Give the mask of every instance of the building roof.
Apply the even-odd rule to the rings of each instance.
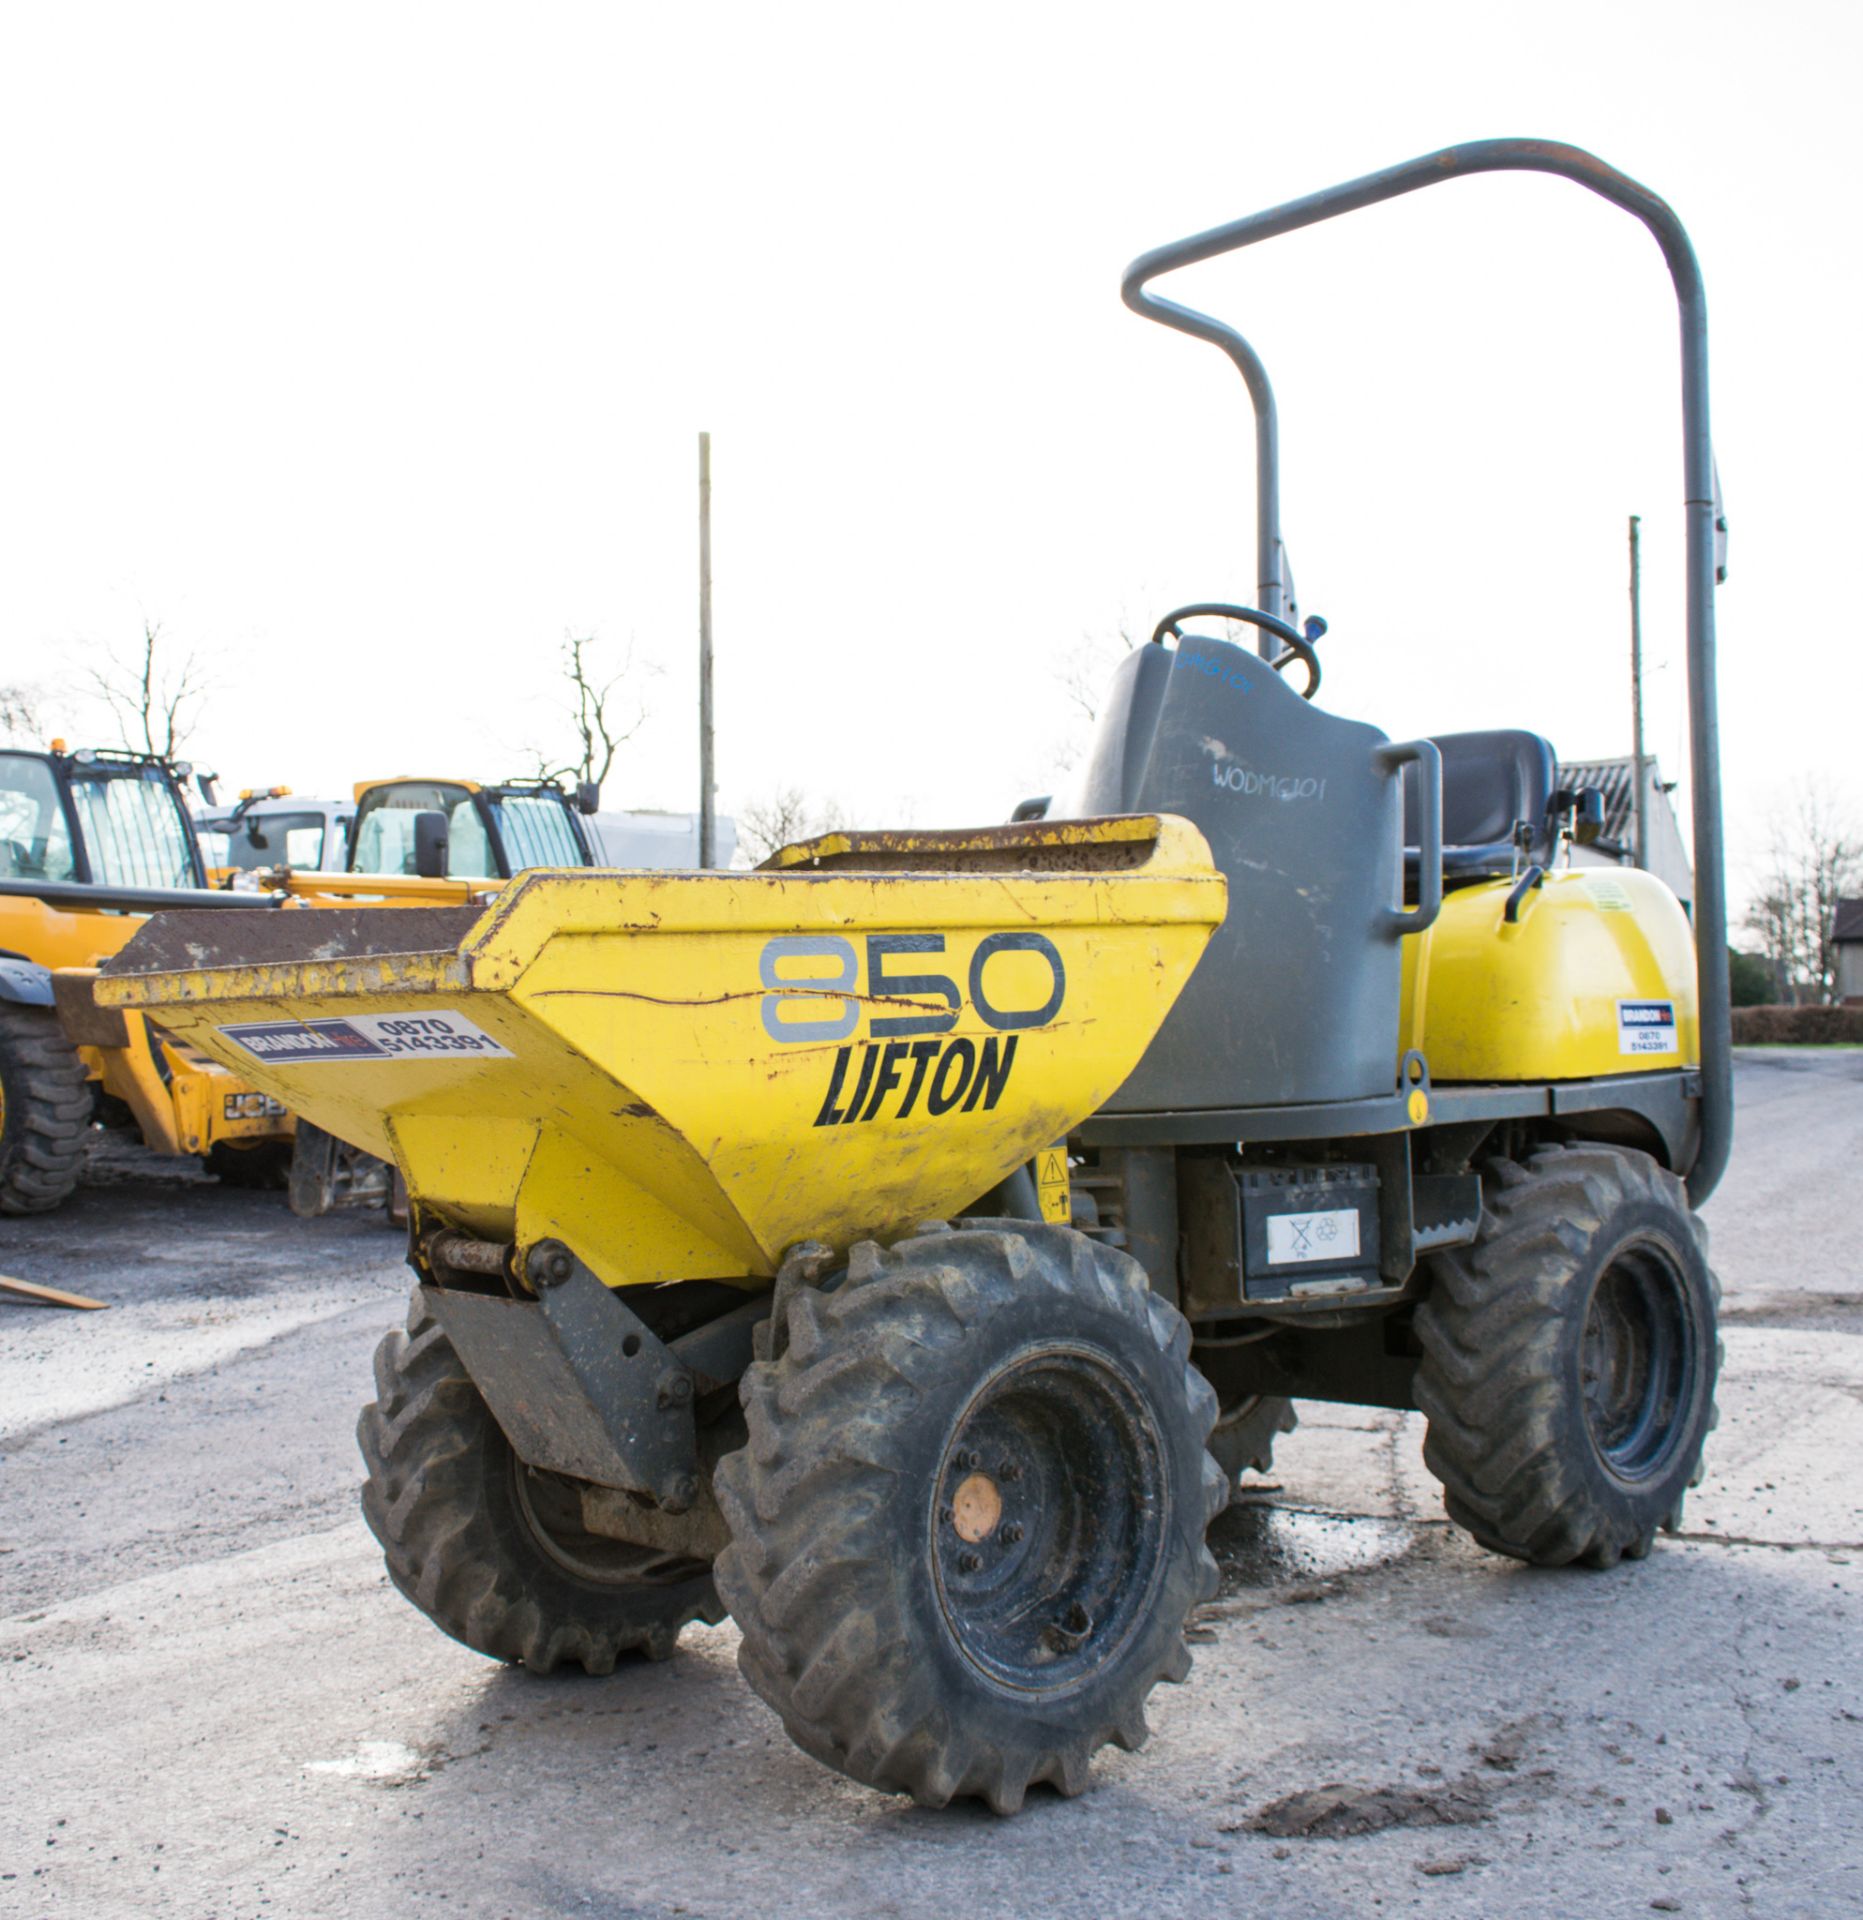
[[[1863,898],[1840,900],[1837,904],[1833,937],[1836,942],[1863,942]]]

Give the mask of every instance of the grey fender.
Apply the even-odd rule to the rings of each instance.
[[[52,1007],[54,1000],[51,970],[45,966],[18,958],[0,956],[0,1001],[23,1005]]]

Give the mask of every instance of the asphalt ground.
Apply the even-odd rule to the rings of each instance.
[[[109,1300],[102,1315],[0,1304],[0,1915],[644,1916],[1201,1915],[1820,1916],[1863,1913],[1863,1251],[1863,1053],[1777,1049],[1738,1057],[1740,1135],[1730,1176],[1707,1210],[1726,1298],[1722,1420],[1682,1534],[1610,1573],[1530,1570],[1483,1553],[1444,1522],[1415,1417],[1306,1404],[1274,1472],[1217,1524],[1225,1590],[1194,1622],[1191,1681],[1155,1694],[1146,1751],[1103,1756],[1082,1799],[1037,1792],[1010,1822],[968,1806],[935,1814],[848,1784],[798,1753],[736,1674],[732,1628],[690,1630],[672,1662],[541,1680],[491,1664],[440,1636],[390,1588],[356,1508],[352,1428],[376,1339],[403,1311],[398,1239],[369,1216],[294,1223],[279,1201],[118,1162],[53,1218],[0,1222],[0,1271]]]

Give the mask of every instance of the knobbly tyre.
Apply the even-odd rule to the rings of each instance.
[[[150,1009],[300,1111],[398,1161],[409,1185],[416,1297],[407,1330],[385,1341],[361,1429],[366,1511],[403,1593],[466,1645],[538,1669],[666,1653],[689,1620],[736,1619],[742,1669],[805,1750],[857,1779],[934,1804],[972,1793],[1010,1811],[1035,1780],[1078,1792],[1101,1745],[1138,1746],[1151,1687],[1188,1670],[1182,1625],[1215,1578],[1203,1537],[1237,1467],[1265,1458],[1291,1395],[1421,1409],[1449,1514],[1491,1549],[1544,1565],[1640,1559],[1678,1518],[1713,1419],[1716,1293],[1696,1212],[1726,1163],[1731,1115],[1711,603],[1717,561],[1700,287],[1685,234],[1663,202],[1576,149],[1506,140],[1445,151],[1147,255],[1127,275],[1129,305],[1221,348],[1244,374],[1258,414],[1258,606],[1211,600],[1175,610],[1122,666],[1077,792],[1002,827],[951,833],[838,833],[781,851],[755,875],[532,874],[478,910],[353,914],[313,951],[291,923],[156,921],[110,966],[99,1000]],[[1517,168],[1568,177],[1643,220],[1663,246],[1682,304],[1697,943],[1681,904],[1648,874],[1572,870],[1566,850],[1595,829],[1594,797],[1556,788],[1551,747],[1528,731],[1393,741],[1317,707],[1320,622],[1293,623],[1282,568],[1272,390],[1242,335],[1147,290],[1156,274],[1460,174]],[[1258,630],[1261,654],[1190,630],[1208,616]]]

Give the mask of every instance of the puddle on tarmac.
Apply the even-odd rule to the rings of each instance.
[[[1318,1581],[1387,1564],[1404,1557],[1415,1541],[1415,1530],[1405,1522],[1381,1518],[1333,1515],[1245,1500],[1229,1508],[1211,1527],[1208,1541],[1221,1569],[1223,1594]]]

